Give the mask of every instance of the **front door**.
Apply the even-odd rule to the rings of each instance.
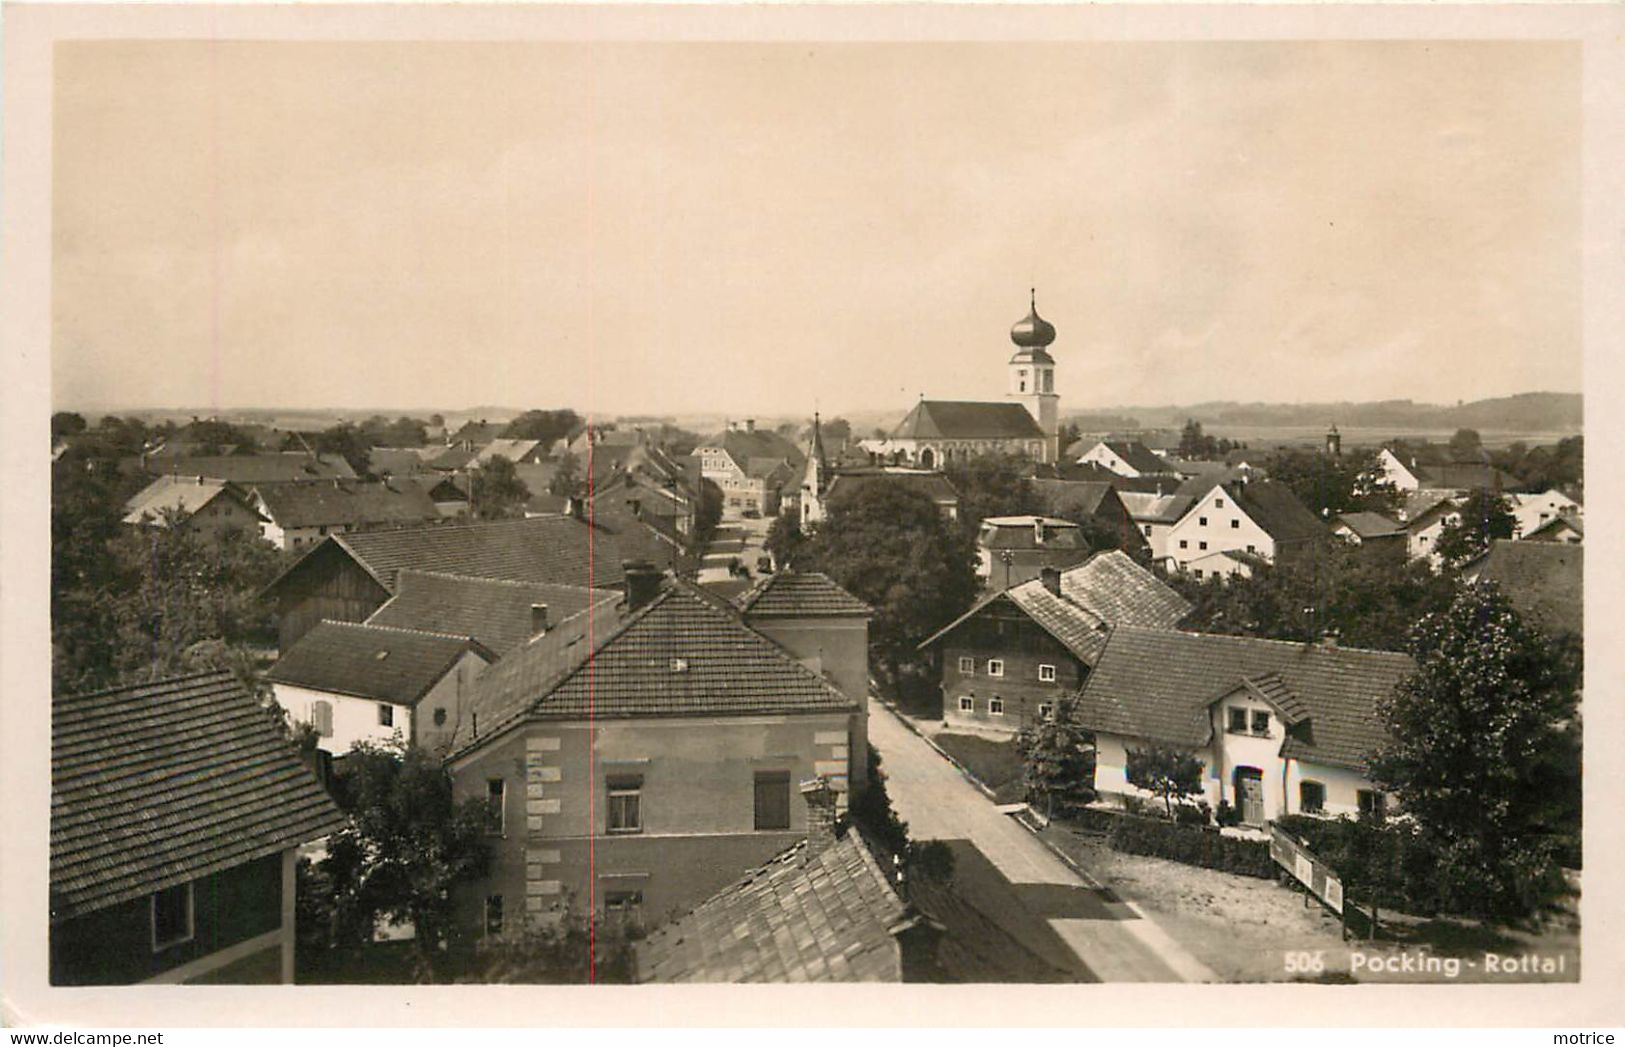
[[[1240,815],[1243,823],[1249,825],[1263,825],[1265,821],[1264,801],[1261,769],[1250,767],[1238,767],[1235,772],[1235,791]]]

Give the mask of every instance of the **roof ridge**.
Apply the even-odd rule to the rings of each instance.
[[[419,568],[402,567],[396,569],[397,578],[410,574],[488,584],[518,587],[564,589],[587,593],[603,593],[607,596],[616,594],[614,590],[566,583],[543,582],[463,574],[458,572],[430,570]]]
[[[1181,629],[1161,629],[1154,627],[1122,624],[1113,627],[1114,632],[1119,628],[1152,634],[1175,634],[1200,638],[1272,644],[1282,646],[1325,650],[1333,652],[1376,654],[1405,658],[1412,658],[1407,652],[1339,644],[1335,647],[1322,647],[1314,641],[1286,640],[1274,638],[1218,633],[1207,633]]]
[[[433,638],[478,643],[473,637],[463,635],[399,626],[374,623],[369,620],[357,622],[329,619],[321,619],[317,625],[330,625],[388,632],[420,635]]]

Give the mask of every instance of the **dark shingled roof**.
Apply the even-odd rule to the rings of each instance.
[[[329,526],[364,527],[423,523],[440,519],[440,514],[424,485],[411,480],[395,479],[374,482],[354,481],[318,481],[267,485],[255,491],[266,513],[281,528]]]
[[[1115,489],[1111,483],[1100,480],[1076,480],[1061,478],[1035,477],[1031,482],[1034,489],[1045,501],[1052,512],[1067,510],[1090,515],[1095,513],[1110,499],[1115,498]]]
[[[1178,471],[1173,465],[1138,441],[1100,441],[1130,466],[1140,473],[1170,473]]]
[[[145,471],[158,475],[196,476],[250,486],[322,479],[356,479],[355,472],[341,455],[312,456],[301,452],[281,452],[264,454],[148,459]]]
[[[1450,463],[1435,465],[1420,465],[1414,471],[1423,489],[1454,489],[1469,490],[1483,488],[1498,491],[1507,490],[1517,485],[1518,481],[1502,470],[1487,464],[1473,463]]]
[[[459,729],[452,748],[458,752],[475,744],[474,722],[483,741],[521,717],[578,719],[591,711],[597,719],[649,716],[726,715],[853,710],[855,702],[767,638],[748,627],[734,607],[689,583],[668,578],[651,602],[628,616],[624,602],[602,614],[593,608],[562,624],[559,628],[509,653],[479,678],[470,707],[474,716]],[[591,655],[591,671],[583,671]]]
[[[52,696],[51,921],[56,923],[283,851],[341,828],[344,819],[263,707],[226,672],[209,672],[81,695]]]
[[[1224,488],[1241,510],[1278,543],[1325,538],[1329,533],[1326,527],[1298,498],[1285,484],[1268,480],[1243,483],[1225,484]]]
[[[798,843],[636,945],[637,981],[669,983],[901,982],[901,952],[894,935],[911,924],[913,918],[856,832],[852,830],[814,854],[806,840]]]
[[[766,575],[737,599],[738,607],[751,618],[824,616],[867,617],[872,615],[873,610],[822,573],[786,571]]]
[[[1282,756],[1362,770],[1369,754],[1386,740],[1376,707],[1415,666],[1406,654],[1259,639],[1118,626],[1111,631],[1104,650],[1081,693],[1079,722],[1088,729],[1175,745],[1198,747],[1210,741],[1209,705],[1244,685],[1267,699],[1289,702],[1281,711],[1298,717],[1282,747]]]
[[[1016,606],[1086,664],[1094,665],[1106,643],[1106,626],[1119,623],[1169,629],[1190,612],[1190,604],[1149,571],[1117,549],[1098,553],[1085,563],[1060,573],[1061,595],[1053,594],[1038,578],[983,598],[965,613],[919,645],[920,650],[930,646],[995,601],[1004,600]]]
[[[607,588],[621,585],[623,559],[663,559],[670,554],[647,528],[595,525],[567,516],[545,516],[525,519],[432,525],[421,527],[349,533],[330,537],[306,554],[266,588],[270,593],[330,542],[342,548],[392,593],[395,588],[395,574],[401,570],[418,570],[475,577]]]
[[[986,550],[1072,550],[1088,552],[1089,546],[1078,525],[1065,519],[1031,516],[984,517],[977,538],[977,544]],[[1046,539],[1041,544],[1037,538],[1037,530],[1042,525]]]
[[[363,623],[322,621],[299,638],[267,672],[268,681],[412,706],[451,670],[466,651],[473,650],[488,661],[494,656],[467,636],[457,636]]]
[[[396,594],[367,619],[367,624],[470,637],[499,656],[531,638],[532,605],[546,605],[549,622],[556,624],[582,611],[589,605],[619,599],[619,593],[573,586],[476,578],[449,574],[403,570],[396,575]]]
[[[1337,518],[1338,522],[1346,527],[1359,538],[1364,539],[1387,537],[1405,533],[1404,525],[1381,514],[1373,512],[1361,511],[1340,514]]]
[[[1521,615],[1526,617],[1542,628],[1579,634],[1583,631],[1583,607],[1584,545],[1576,544],[1496,539],[1486,553],[1463,567],[1462,575],[1470,580],[1495,582]]]
[[[1025,407],[1018,403],[1002,402],[973,402],[920,400],[890,435],[894,439],[1043,439],[1045,435]]]
[[[801,450],[790,440],[770,430],[758,429],[753,430],[733,429],[715,435],[702,443],[702,447],[722,447],[741,469],[747,469],[752,459],[773,462],[783,461],[792,467],[799,467],[804,459]]]

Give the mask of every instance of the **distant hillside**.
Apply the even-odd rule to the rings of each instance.
[[[1537,392],[1471,402],[1452,406],[1417,403],[1409,400],[1291,404],[1212,402],[1183,406],[1130,407],[1112,409],[1112,413],[1133,416],[1146,428],[1181,426],[1188,417],[1197,419],[1205,426],[1317,426],[1331,424],[1352,428],[1439,429],[1463,428],[1530,431],[1579,430],[1583,424],[1583,399],[1581,394]]]

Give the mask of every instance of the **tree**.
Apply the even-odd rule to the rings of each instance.
[[[1201,793],[1202,762],[1193,754],[1158,744],[1153,744],[1143,749],[1126,749],[1125,777],[1130,784],[1163,798],[1169,819],[1173,819],[1173,803],[1176,798],[1183,802],[1184,798]]]
[[[1085,806],[1096,797],[1093,786],[1096,754],[1094,737],[1076,722],[1077,697],[1069,696],[1058,701],[1052,718],[1024,726],[1017,738],[1017,746],[1024,762],[1023,785],[1028,798],[1042,797],[1047,819],[1058,810],[1063,816],[1073,810]]]
[[[1058,446],[1063,453],[1070,447],[1081,439],[1082,431],[1077,421],[1061,424],[1058,431]]]
[[[721,488],[713,481],[701,477],[693,527],[693,543],[696,548],[702,548],[709,543],[721,520],[724,498]]]
[[[1324,520],[1345,512],[1366,511],[1391,514],[1399,503],[1399,491],[1386,482],[1377,466],[1377,451],[1357,451],[1341,456],[1330,456],[1319,451],[1282,450],[1269,458],[1267,468],[1270,478],[1287,486],[1312,513]]]
[[[1031,482],[1030,464],[1023,458],[1007,454],[987,454],[958,459],[945,467],[944,471],[959,496],[958,519],[969,535],[975,535],[984,519],[992,516],[1037,514],[1044,511],[1043,501]]]
[[[1465,498],[1458,511],[1458,522],[1442,529],[1434,548],[1447,567],[1456,568],[1487,550],[1494,539],[1511,539],[1517,525],[1506,499],[1496,492],[1485,489],[1475,489]]]
[[[568,436],[582,425],[583,420],[570,408],[550,410],[528,410],[511,421],[502,433],[505,438],[543,441],[548,444]]]
[[[1478,461],[1481,455],[1482,445],[1480,434],[1474,429],[1462,428],[1457,430],[1448,443],[1448,448],[1453,461]]]
[[[445,424],[445,419],[443,415],[439,413],[432,413],[428,420],[428,425],[437,428],[444,428]]]
[[[574,453],[567,451],[558,459],[554,474],[549,481],[548,492],[554,495],[573,498],[580,494],[581,481],[579,461]]]
[[[369,451],[372,445],[363,432],[352,423],[345,422],[318,433],[313,450],[319,455],[334,454],[342,456],[359,477],[370,475]]]
[[[800,529],[798,516],[778,515],[771,523],[764,540],[763,547],[772,557],[777,568],[782,570],[791,565],[797,553],[806,542],[806,537]]]
[[[1564,727],[1575,723],[1579,681],[1577,664],[1521,619],[1510,602],[1492,583],[1466,587],[1448,610],[1425,617],[1412,632],[1410,649],[1418,667],[1379,708],[1389,740],[1370,760],[1372,781],[1395,793],[1403,811],[1419,825],[1424,842],[1435,855],[1440,894],[1452,910],[1502,918],[1527,917],[1561,888],[1555,859],[1562,841],[1550,821],[1551,801],[1538,786],[1577,756]]]
[[[1188,419],[1184,425],[1178,447],[1179,457],[1186,459],[1199,459],[1207,456],[1209,438],[1205,436],[1201,423],[1194,419]]]
[[[470,504],[475,517],[486,520],[516,518],[522,517],[531,494],[526,484],[518,475],[514,462],[502,455],[495,455],[470,470]]]
[[[1312,643],[1331,632],[1348,646],[1389,650],[1404,650],[1412,626],[1425,615],[1448,607],[1455,597],[1455,582],[1432,571],[1423,560],[1396,566],[1369,558],[1357,549],[1334,543],[1315,557],[1288,560],[1255,570],[1250,576],[1200,582],[1184,574],[1169,576],[1166,581],[1194,604],[1182,626],[1196,631]]]
[[[839,417],[819,422],[819,428],[827,450],[832,450],[843,445],[851,439],[852,431],[850,422],[844,418]],[[809,423],[802,431],[801,436],[803,440],[810,440],[813,426]]]
[[[359,742],[336,768],[332,792],[350,823],[328,840],[328,856],[320,865],[334,892],[337,937],[355,942],[370,932],[380,918],[411,922],[421,978],[434,981],[443,949],[453,937],[452,898],[456,888],[487,873],[490,861],[486,838],[488,807],[482,798],[455,803],[450,775],[435,758],[415,747],[399,751]]]
[[[86,427],[86,421],[80,414],[72,412],[56,412],[51,417],[50,423],[53,440],[68,436],[76,435],[85,431]]]
[[[901,484],[876,482],[838,491],[829,502],[827,516],[799,556],[809,569],[820,570],[875,609],[870,636],[883,665],[894,673],[900,663],[913,657],[916,644],[969,607],[978,590],[974,547],[964,532],[947,520],[929,496]]]

